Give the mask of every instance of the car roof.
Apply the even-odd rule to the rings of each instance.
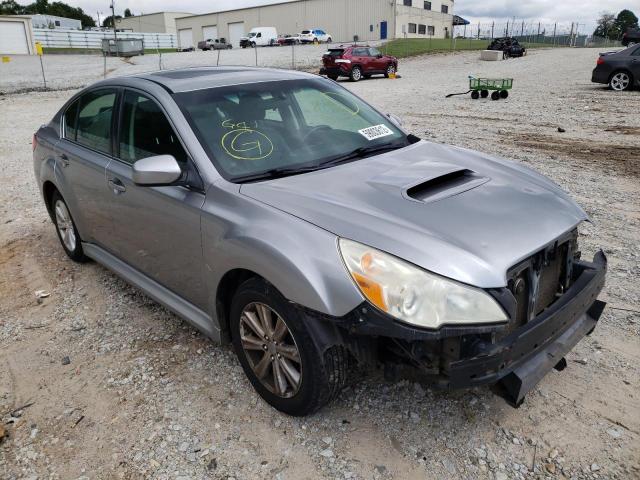
[[[318,76],[307,73],[278,69],[252,67],[229,66],[225,67],[198,67],[159,71],[135,75],[135,77],[145,79],[161,85],[166,89],[174,93],[242,84],[275,81],[292,80],[306,78],[314,78]]]

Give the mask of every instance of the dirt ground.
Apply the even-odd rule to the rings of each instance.
[[[480,63],[475,53],[422,57],[402,62],[400,80],[373,79],[345,85],[375,105],[404,119],[406,128],[422,138],[480,150],[523,162],[551,177],[583,206],[594,222],[581,227],[580,244],[586,258],[602,246],[609,259],[608,283],[601,298],[609,303],[596,330],[568,355],[568,369],[547,375],[519,409],[513,409],[485,388],[443,393],[409,381],[387,383],[377,371],[345,390],[338,400],[310,418],[290,418],[271,409],[253,391],[230,348],[216,345],[96,263],[74,264],[64,256],[34,182],[30,148],[32,132],[51,117],[73,91],[58,91],[0,96],[0,438],[0,478],[249,479],[387,479],[640,478],[640,92],[616,93],[589,82],[597,50],[565,49],[551,51],[532,51],[526,58],[496,63]],[[446,93],[463,90],[469,74],[514,77],[514,89],[507,101],[471,100],[468,95],[444,99]]]

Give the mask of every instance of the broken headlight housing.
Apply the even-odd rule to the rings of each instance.
[[[399,320],[416,326],[435,329],[443,325],[461,325],[505,322],[509,319],[499,304],[484,290],[468,286],[431,273],[391,255],[365,245],[346,239],[339,239],[340,252],[347,269],[360,291],[368,301],[384,312]]]

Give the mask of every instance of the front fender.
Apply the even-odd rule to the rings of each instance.
[[[206,277],[205,281],[210,292],[216,293],[221,280],[227,272],[236,269],[245,269],[260,275],[272,284],[290,301],[315,311],[334,316],[343,316],[363,302],[363,298],[348,274],[340,256],[335,235],[298,218],[240,194],[238,185],[228,184],[222,187],[214,186],[209,190],[203,211],[202,228],[205,267]],[[211,298],[210,310],[215,322],[220,323],[216,317],[215,294]]]

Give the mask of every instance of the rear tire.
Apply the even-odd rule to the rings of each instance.
[[[507,90],[504,90],[500,91],[500,96],[502,99],[506,99],[509,95],[509,92]]]
[[[263,399],[276,409],[293,416],[304,416],[316,411],[335,398],[346,384],[349,361],[347,350],[339,346],[331,347],[323,352],[318,349],[306,325],[306,318],[296,309],[271,285],[262,279],[254,278],[243,283],[234,296],[230,311],[230,323],[233,345],[242,367],[250,382]]]
[[[630,90],[633,85],[633,77],[629,72],[625,71],[617,71],[612,74],[609,81],[609,86],[612,90],[617,91],[621,91]]]
[[[359,66],[355,66],[351,69],[350,76],[350,80],[353,82],[357,82],[361,80],[363,75],[362,76],[362,71],[360,67]]]
[[[494,100],[498,100],[500,99],[500,95],[499,91],[496,90],[491,93],[491,99]]]
[[[481,90],[480,94],[481,98],[487,98],[489,95],[489,91],[487,90]]]
[[[339,77],[336,75],[327,75],[328,78],[332,80],[337,81]]]
[[[52,195],[50,204],[53,220],[59,240],[65,252],[70,259],[76,262],[81,263],[87,262],[89,258],[85,256],[82,247],[81,239],[67,205],[57,189]]]

